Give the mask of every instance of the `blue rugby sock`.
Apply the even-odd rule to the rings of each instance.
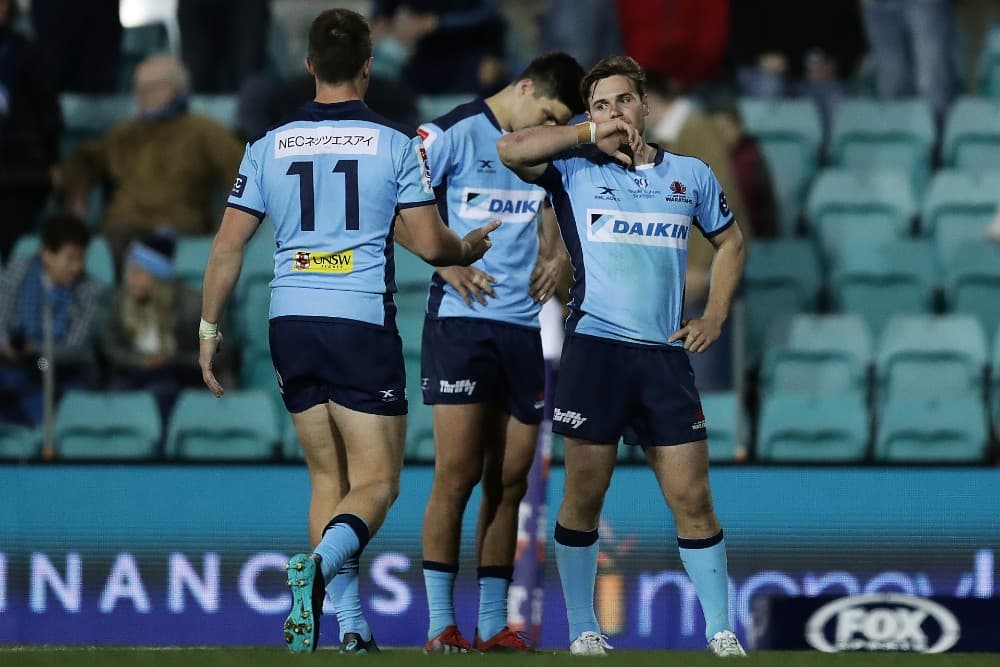
[[[557,521],[554,534],[556,559],[564,596],[571,642],[585,631],[601,632],[594,609],[594,594],[599,554],[598,531],[577,531],[564,528]]]
[[[366,545],[369,539],[369,532],[367,524],[358,515],[348,514],[341,514],[334,517],[326,527],[323,537],[313,552],[323,558],[320,567],[325,583],[330,583],[346,561],[353,556],[357,556]]]
[[[492,638],[507,625],[508,609],[508,592],[514,569],[512,566],[487,566],[478,568],[477,573],[479,584],[479,609],[477,626],[479,637],[484,640]]]
[[[454,585],[458,570],[458,565],[447,564],[430,561],[423,561],[423,572],[427,597],[429,614],[428,639],[432,639],[438,636],[450,625],[457,625],[454,608]]]
[[[728,575],[726,550],[722,529],[716,535],[702,539],[693,539],[677,538],[681,560],[693,584],[702,608],[706,623],[706,639],[710,639],[718,632],[731,629],[729,624]]]
[[[343,640],[345,633],[352,632],[359,634],[363,640],[367,642],[371,639],[371,631],[361,607],[359,591],[359,562],[358,557],[350,557],[342,566],[326,589],[339,623],[340,639]]]

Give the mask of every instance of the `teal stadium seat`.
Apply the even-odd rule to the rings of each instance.
[[[739,405],[739,396],[734,392],[706,392],[701,395],[702,409],[705,415],[709,448],[709,455],[711,462],[734,462],[738,453],[745,453],[747,440],[746,422]]]
[[[872,337],[865,322],[855,314],[829,315],[802,315],[794,316],[788,324],[785,341],[768,348],[763,365],[762,382],[765,393],[837,394],[864,390],[868,370],[873,358]]]
[[[884,400],[902,396],[923,396],[957,398],[978,403],[982,402],[984,374],[987,361],[987,345],[982,326],[976,318],[968,315],[929,316],[902,316],[894,318],[887,326],[881,337],[877,354],[877,375],[880,397]]]
[[[978,463],[984,460],[988,444],[986,413],[982,402],[964,397],[901,396],[891,399],[882,411],[876,444],[875,456],[878,461],[898,463]]]
[[[394,250],[395,280],[398,289],[402,292],[416,291],[425,293],[435,268],[425,262],[419,257],[405,249],[397,243]]]
[[[423,404],[421,386],[421,368],[419,351],[415,354],[405,354],[404,359],[406,367],[407,391],[409,406],[407,429],[406,458],[417,462],[432,463],[434,459],[434,443],[432,406]]]
[[[59,99],[65,126],[62,136],[61,152],[65,159],[80,142],[98,137],[112,126],[133,114],[134,104],[131,94],[92,95],[84,94],[62,93]]]
[[[275,456],[275,446],[279,442],[278,419],[273,401],[267,392],[258,390],[228,391],[222,399],[217,399],[209,391],[191,389],[181,393],[171,417],[166,445],[167,458],[185,460],[270,460]]]
[[[128,91],[133,88],[134,69],[142,60],[151,55],[168,51],[168,33],[166,25],[162,21],[122,28],[121,57],[119,67],[119,90]]]
[[[269,331],[268,318],[270,298],[270,289],[267,284],[262,282],[255,284],[244,292],[243,298],[238,302],[236,321],[240,337],[244,347],[255,352],[261,351],[266,352],[270,349],[268,335]]]
[[[758,363],[768,329],[775,322],[799,312],[815,310],[820,282],[819,263],[811,241],[798,239],[783,239],[772,241],[757,241],[748,257],[744,273],[747,322],[747,365],[751,367]]]
[[[872,242],[904,237],[908,232],[912,221],[917,212],[917,206],[912,187],[905,177],[898,172],[886,171],[854,172],[836,169],[828,169],[821,172],[814,181],[807,202],[807,217],[812,231],[819,240],[825,256],[831,257],[838,242],[847,239],[862,239]]]
[[[979,88],[982,95],[995,99],[1000,99],[1000,26],[995,25],[987,34],[980,54],[978,66]]]
[[[100,236],[94,236],[89,242],[84,261],[85,272],[92,278],[103,285],[110,286],[114,283],[114,264],[109,246],[106,240]],[[27,234],[19,237],[11,253],[11,258],[31,256],[39,252],[41,247],[40,236],[36,234]]]
[[[934,289],[938,283],[938,274],[934,253],[929,241],[905,240],[872,243],[856,239],[842,242],[838,247],[836,264],[833,269],[832,294],[834,304],[839,311],[857,314],[863,318],[872,332],[878,335],[889,320],[897,314],[927,313],[933,308]]]
[[[13,424],[0,423],[0,459],[9,460],[23,460],[36,459],[40,452],[42,441],[41,433],[35,429]]]
[[[994,427],[994,432],[1000,436],[1000,331],[998,331],[994,337],[993,346],[991,356],[991,373],[992,377],[990,397],[991,395],[991,411]]]
[[[777,200],[780,225],[783,235],[792,235],[800,216],[808,185],[816,170],[823,138],[820,117],[815,105],[810,99],[768,100],[753,98],[743,98],[740,102],[740,109],[747,133],[756,137],[761,145],[771,171]]]
[[[162,434],[161,419],[154,397],[146,392],[91,392],[73,391],[67,393],[61,401],[56,416],[54,435],[57,455],[63,459],[117,459],[140,460],[154,458]]]
[[[930,169],[931,152],[935,142],[935,124],[927,102],[918,99],[883,101],[859,98],[846,100],[839,104],[834,113],[831,129],[830,154],[832,164],[855,171],[905,169],[913,187],[920,188],[926,182]]]
[[[202,95],[192,95],[190,106],[191,110],[208,117],[220,124],[235,131],[236,125],[237,96],[233,95]]]
[[[968,314],[977,317],[984,327],[989,338],[1000,329],[1000,249],[997,245],[973,242],[962,245],[944,266],[946,281],[946,299],[949,311],[956,314]]]
[[[942,154],[943,161],[947,166],[970,171],[993,170],[1000,170],[1000,99],[991,100],[972,98],[961,98],[954,103],[950,109],[944,131]]]
[[[200,293],[205,269],[210,253],[213,240],[213,236],[183,236],[178,239],[175,250],[174,261],[175,277],[182,280]]]
[[[862,395],[859,391],[845,394],[823,395],[784,394],[778,393],[768,396],[763,403],[758,434],[758,460],[769,462],[819,462],[840,463],[859,462],[865,459],[869,434],[869,419]]]
[[[994,217],[1000,197],[1000,171],[988,172],[976,172],[953,170],[941,170],[934,176],[924,200],[922,210],[922,232],[933,237],[940,258],[947,262],[958,247],[968,242],[981,243],[985,237],[987,229]]]
[[[463,94],[446,94],[442,95],[427,95],[418,97],[417,102],[418,118],[421,123],[428,122],[448,113],[455,107],[461,104],[467,103],[473,99],[473,95]]]

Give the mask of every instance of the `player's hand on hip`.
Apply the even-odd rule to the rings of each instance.
[[[631,166],[633,161],[632,156],[637,154],[643,143],[642,137],[631,124],[618,119],[601,122],[596,125],[596,145],[601,151],[618,160],[627,166]],[[627,153],[622,149],[628,148],[631,154]]]
[[[452,267],[441,267],[436,270],[439,276],[457,291],[468,307],[472,307],[474,299],[484,306],[488,304],[486,296],[496,297],[492,285],[497,282],[494,277],[478,269],[471,267],[450,266]]]
[[[463,245],[467,244],[465,248],[465,252],[466,266],[473,263],[482,257],[492,246],[492,242],[489,237],[489,234],[500,226],[501,220],[491,220],[486,224],[466,234],[463,240]]]
[[[722,322],[712,318],[703,317],[690,320],[683,324],[682,328],[672,334],[668,340],[672,343],[679,340],[684,340],[684,350],[699,353],[704,352],[719,339],[721,334]]]
[[[223,339],[222,332],[219,330],[214,338],[200,338],[199,363],[202,373],[203,381],[208,389],[213,392],[216,397],[220,397],[224,394],[224,390],[214,375],[213,362],[213,358],[220,346]]]
[[[566,262],[565,254],[550,258],[539,258],[530,277],[530,296],[537,303],[544,303],[549,297],[553,295]]]

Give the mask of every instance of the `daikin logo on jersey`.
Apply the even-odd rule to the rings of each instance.
[[[536,218],[541,208],[541,204],[544,194],[542,190],[508,190],[481,188],[465,188],[462,193],[460,216],[467,219],[476,220],[500,219],[505,223],[529,223]]]
[[[691,220],[690,216],[681,214],[659,213],[649,213],[587,209],[587,239],[591,242],[637,244],[686,249]]]

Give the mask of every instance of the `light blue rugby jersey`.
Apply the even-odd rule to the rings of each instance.
[[[330,104],[309,102],[259,139],[248,145],[227,205],[273,221],[276,245],[269,318],[294,315],[345,318],[395,329],[393,238],[394,217],[399,209],[435,203],[426,156],[418,135],[372,112],[361,100]]]
[[[654,162],[629,171],[593,146],[583,146],[556,157],[537,183],[547,188],[574,268],[574,283],[566,331],[640,344],[665,346],[670,335],[681,326],[688,241],[692,225],[698,226],[708,238],[722,232],[733,223],[733,217],[717,179],[705,163],[696,158],[669,153],[658,148]]]
[[[460,237],[493,219],[499,219],[504,224],[490,235],[494,243],[489,253],[472,265],[498,279],[494,286],[495,298],[489,298],[487,307],[474,301],[470,309],[452,287],[434,273],[431,280],[427,312],[433,317],[474,317],[538,328],[540,307],[529,295],[530,277],[536,263],[538,251],[538,220],[545,194],[543,189],[523,182],[500,161],[495,145],[504,133],[486,102],[480,99],[459,106],[444,116],[423,125],[418,129],[427,150],[434,188],[442,218]]]

